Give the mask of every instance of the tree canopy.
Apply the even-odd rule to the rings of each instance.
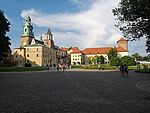
[[[110,60],[110,65],[114,66],[118,66],[121,65],[121,59],[118,57],[112,57]]]
[[[104,64],[105,63],[105,59],[102,55],[98,57],[97,62],[101,64]]]
[[[10,26],[9,28],[10,24],[10,23],[5,16],[3,11],[1,9],[0,12],[0,64],[3,63],[5,63],[7,59],[8,55],[10,52],[11,51],[9,45],[11,45],[9,37],[6,35],[6,32],[9,32]]]
[[[135,59],[133,57],[127,56],[125,56],[121,58],[121,61],[123,65],[131,66],[135,65]]]
[[[147,47],[146,52],[150,52],[150,0],[121,0],[117,8],[113,9],[113,12],[116,17],[117,15],[117,19],[118,23],[116,26],[123,32],[124,36],[128,38],[128,39],[132,41],[133,40],[138,40],[142,37],[146,37],[146,45]]]
[[[116,48],[112,48],[108,53],[108,59],[111,60],[111,58],[116,57],[117,57],[117,52]]]

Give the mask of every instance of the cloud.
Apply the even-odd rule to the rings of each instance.
[[[108,0],[104,1],[100,0],[89,0],[91,3],[88,9],[83,9],[76,13],[65,13],[51,14],[47,14],[41,11],[42,10],[33,9],[23,10],[21,14],[23,18],[29,14],[31,17],[33,24],[39,27],[49,27],[53,30],[52,32],[54,33],[56,42],[59,44],[57,45],[61,44],[60,46],[71,46],[74,45],[80,47],[78,48],[97,47],[106,46],[116,44],[116,42],[120,36],[121,34],[114,25],[115,25],[114,17],[112,13],[112,9],[116,7],[118,2],[116,2],[113,0]],[[84,0],[70,0],[73,2],[77,4],[81,4],[87,2]],[[64,42],[68,42],[69,43],[66,43]],[[62,41],[62,43],[59,42]],[[63,45],[63,41],[64,43],[64,45]]]
[[[24,18],[29,14],[31,17],[33,24],[39,27],[50,27],[52,32],[53,32],[54,36],[55,43],[59,46],[63,46],[67,47],[72,46],[76,46],[82,49],[89,47],[96,47],[111,46],[115,46],[117,41],[122,35],[118,29],[113,25],[115,25],[115,21],[114,17],[112,13],[112,9],[116,7],[119,1],[109,0],[69,0],[73,3],[82,7],[82,8],[79,12],[75,13],[71,13],[71,12],[67,13],[49,14],[45,13],[41,10],[37,9],[33,9],[23,10],[20,15]],[[145,43],[142,39],[142,42],[130,42],[129,49],[131,48],[130,53],[134,53],[136,46],[137,48],[137,43],[139,44],[140,48],[140,50],[145,50],[144,43],[145,45]],[[82,5],[85,4],[86,8],[84,7],[83,9]],[[136,49],[137,52],[140,51]]]

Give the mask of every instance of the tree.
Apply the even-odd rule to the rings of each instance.
[[[111,58],[116,57],[117,57],[117,52],[116,48],[112,48],[108,53],[108,59],[111,60]]]
[[[135,54],[130,55],[136,59],[134,60],[141,61],[143,60],[142,55],[141,57],[139,53],[133,53]]]
[[[135,59],[133,57],[127,56],[125,56],[121,58],[121,61],[123,65],[131,66],[135,65]]]
[[[97,62],[101,64],[104,64],[105,63],[105,59],[102,55],[98,57]]]
[[[10,49],[9,45],[11,45],[9,37],[6,35],[6,32],[9,32],[10,26],[9,28],[10,24],[10,23],[5,16],[3,11],[1,9],[0,12],[0,64],[3,63],[5,63],[7,60],[8,54],[10,54]]]
[[[121,1],[118,6],[118,8],[113,9],[113,12],[116,17],[117,15],[116,21],[117,19],[118,23],[116,26],[117,27],[123,32],[124,36],[128,38],[128,40],[138,40],[142,37],[146,37],[146,45],[147,47],[146,52],[150,52],[150,0],[121,0]]]
[[[110,65],[114,66],[118,66],[121,65],[121,61],[119,57],[112,57],[110,60]]]

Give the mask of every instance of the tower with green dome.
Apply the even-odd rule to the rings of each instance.
[[[34,37],[33,26],[32,25],[30,16],[28,15],[25,19],[23,27],[23,32],[21,38],[21,47],[23,47],[27,45],[30,45],[32,40]]]

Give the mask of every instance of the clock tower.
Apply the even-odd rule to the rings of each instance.
[[[23,47],[27,45],[30,45],[33,38],[34,38],[33,27],[31,23],[31,19],[29,15],[25,18],[23,28],[23,33],[21,37],[21,47]]]
[[[49,28],[48,29],[48,30],[46,34],[45,33],[45,37],[44,42],[46,47],[50,48],[54,48],[53,34],[51,32]]]

